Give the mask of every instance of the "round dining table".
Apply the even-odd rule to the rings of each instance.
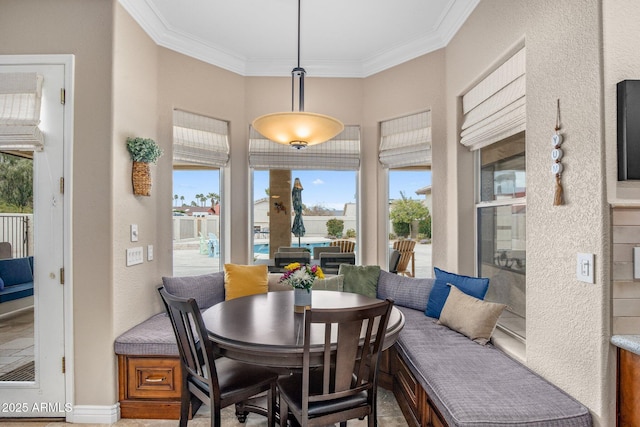
[[[302,367],[302,362],[304,339],[304,313],[294,313],[294,292],[280,291],[242,297],[222,302],[215,305],[203,312],[202,317],[209,336],[220,354],[239,361],[266,366],[293,369]],[[360,307],[380,302],[380,300],[357,294],[347,292],[313,290],[311,308],[332,308],[337,309],[353,307]],[[404,325],[404,314],[394,306],[387,325],[383,349],[392,346]],[[321,325],[312,325],[311,334],[311,365],[321,365],[320,355],[324,333]],[[319,354],[317,358],[313,358],[315,353]]]

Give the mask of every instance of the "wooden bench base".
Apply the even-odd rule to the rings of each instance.
[[[407,422],[412,427],[446,427],[447,425],[439,412],[432,403],[426,392],[414,377],[396,350],[392,346],[389,356],[392,375],[394,380],[393,385],[393,392]]]
[[[176,356],[150,356],[118,355],[119,398],[121,418],[156,419],[179,419],[180,413],[181,379],[180,359]],[[190,419],[200,406],[199,400],[195,399],[191,404]]]

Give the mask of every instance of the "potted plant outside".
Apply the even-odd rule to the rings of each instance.
[[[151,184],[151,179],[149,163],[156,163],[158,158],[162,156],[163,151],[153,139],[136,137],[135,138],[127,137],[127,148],[133,161],[132,178],[133,190],[135,195],[150,196]]]

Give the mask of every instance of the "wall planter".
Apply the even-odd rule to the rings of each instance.
[[[134,195],[150,196],[151,184],[151,176],[149,163],[156,163],[157,159],[164,153],[154,140],[146,138],[137,138],[127,138],[127,148],[131,155],[133,161],[132,176],[133,191]]]

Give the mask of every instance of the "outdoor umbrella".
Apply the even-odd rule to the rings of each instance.
[[[292,192],[292,201],[293,209],[295,213],[294,219],[291,231],[298,239],[298,246],[301,247],[300,239],[305,233],[305,229],[304,224],[302,218],[302,202],[301,193],[303,189],[299,178],[295,178],[293,187]]]

